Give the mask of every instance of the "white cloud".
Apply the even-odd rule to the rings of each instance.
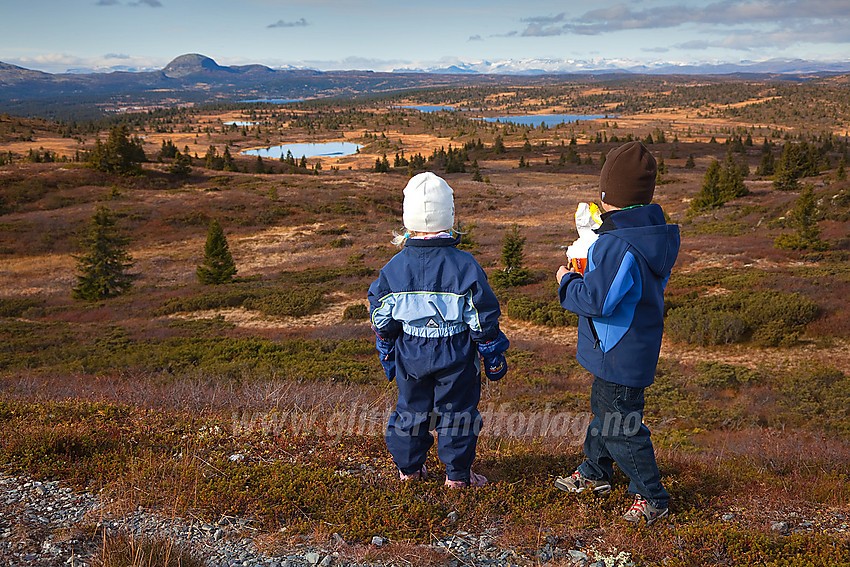
[[[700,33],[724,34],[724,39],[693,40],[692,44],[703,40],[706,45],[716,45],[736,49],[747,49],[758,46],[758,41],[772,41],[766,47],[773,45],[786,47],[791,43],[850,43],[850,35],[846,31],[850,23],[850,2],[844,0],[722,0],[713,3],[692,5],[686,2],[643,8],[634,8],[634,4],[621,4],[589,11],[569,19],[564,12],[550,17],[530,17],[520,20],[527,25],[520,34],[525,37],[541,37],[570,34],[585,35],[596,35],[625,30],[650,30],[671,28],[691,25]],[[741,26],[748,26],[755,29],[736,30]],[[747,37],[758,38],[750,41]]]
[[[304,27],[311,25],[303,17],[298,20],[294,21],[289,21],[279,20],[276,22],[267,26],[267,28],[281,28]]]
[[[83,58],[65,53],[50,53],[29,57],[22,57],[15,59],[7,59],[6,62],[30,69],[38,70],[50,73],[64,73],[70,70],[78,71],[83,69],[87,72],[107,72],[117,70],[135,70],[140,71],[157,70],[162,68],[169,62],[162,59],[118,54],[107,54],[102,57]]]

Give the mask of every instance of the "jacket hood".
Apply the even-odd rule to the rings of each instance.
[[[612,216],[616,229],[607,231],[601,234],[614,236],[625,241],[645,259],[650,270],[660,277],[668,277],[677,257],[680,245],[680,237],[678,225],[666,223],[663,211],[659,205],[651,204],[645,206],[617,211]]]

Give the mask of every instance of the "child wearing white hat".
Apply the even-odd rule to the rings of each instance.
[[[488,479],[471,471],[482,417],[478,411],[481,383],[479,357],[490,380],[502,379],[508,369],[504,354],[510,343],[499,328],[500,307],[483,270],[471,254],[457,249],[458,239],[453,229],[455,217],[453,191],[446,181],[433,173],[427,172],[412,177],[404,190],[403,220],[406,232],[393,241],[404,248],[381,269],[378,279],[369,288],[371,320],[382,365],[388,378],[398,384],[399,398],[386,429],[385,440],[403,481],[427,478],[426,457],[435,440],[430,431],[436,429],[439,460],[446,466],[446,487],[453,488],[485,485]]]

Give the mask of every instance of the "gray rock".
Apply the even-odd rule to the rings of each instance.
[[[333,559],[332,559],[331,555],[326,555],[319,564],[320,567],[330,567],[332,563]]]
[[[735,516],[733,513],[727,513],[723,515],[721,519],[726,522],[733,520]]]
[[[371,541],[371,545],[375,546],[376,547],[381,547],[383,546],[385,542],[383,538],[379,536],[374,536]]]
[[[449,512],[447,516],[447,520],[451,523],[456,523],[459,518],[459,514],[455,511],[451,511],[453,512]]]
[[[318,564],[321,558],[319,553],[315,552],[309,552],[304,555],[304,558],[309,564],[314,565]]]
[[[580,551],[571,549],[567,551],[570,557],[571,561],[576,562],[584,561],[587,562],[591,558],[584,553]]]
[[[772,521],[770,527],[772,531],[783,533],[788,531],[788,526],[787,522],[783,521]]]

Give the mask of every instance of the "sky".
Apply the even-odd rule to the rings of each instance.
[[[631,65],[730,63],[776,59],[801,59],[832,62],[850,60],[850,0],[726,0],[702,2],[687,0],[611,0],[546,2],[539,0],[433,0],[414,2],[392,0],[5,0],[0,15],[0,61],[54,74],[69,70],[158,69],[180,54],[201,53],[224,65],[257,63],[276,68],[290,66],[323,70],[346,69],[426,69],[464,63],[539,60],[568,61],[576,70]]]

